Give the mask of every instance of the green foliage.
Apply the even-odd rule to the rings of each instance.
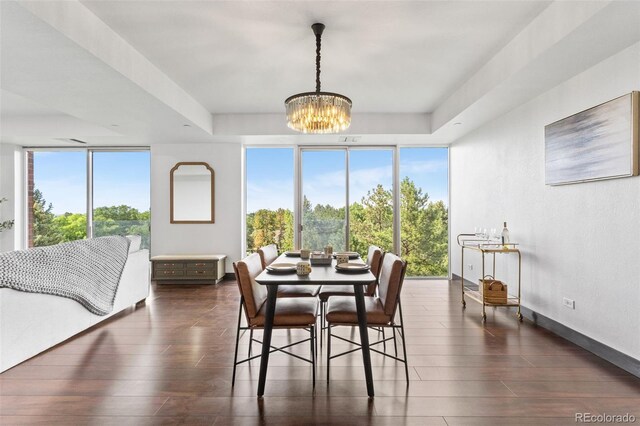
[[[400,184],[401,200],[400,214],[401,226],[401,255],[408,263],[407,276],[445,276],[448,272],[448,210],[442,201],[430,202],[428,195],[423,193],[409,178],[405,178]],[[392,192],[377,184],[360,202],[355,202],[349,206],[350,222],[349,248],[366,256],[369,245],[377,245],[386,251],[393,252],[393,199]],[[329,205],[314,205],[305,197],[303,201],[304,248],[321,249],[329,243],[336,250],[344,250],[345,220],[345,209],[333,207]],[[268,244],[276,243],[282,251],[293,249],[293,215],[290,210],[280,209],[276,211],[264,209],[247,215],[247,247],[250,252]]]
[[[149,212],[140,212],[135,208],[125,205],[121,205],[119,206],[99,207],[94,209],[94,220],[99,220],[99,218],[106,218],[117,221],[126,221],[149,220]]]
[[[61,237],[59,242],[64,242],[73,241],[86,238],[86,230],[87,220],[85,214],[69,213],[65,213],[65,214],[57,216],[53,219],[53,224],[57,232]]]
[[[405,177],[400,185],[401,197],[401,256],[408,262],[407,275],[418,276],[443,276],[447,274],[448,266],[448,212],[443,202],[430,203],[428,194],[424,194],[409,178]]]
[[[276,244],[281,251],[293,250],[293,215],[291,211],[287,209],[279,209],[275,211],[265,209],[261,209],[247,216],[247,232],[248,242],[252,243],[246,247],[252,247],[256,250],[261,247],[271,244]],[[249,222],[249,216],[252,218]]]
[[[131,235],[141,235],[142,239],[141,248],[148,248],[150,244],[150,230],[149,225],[150,215],[150,211],[140,212],[135,208],[125,205],[118,206],[100,207],[94,209],[93,217],[94,233],[95,236],[101,236],[118,235],[122,236]]]
[[[350,207],[350,223],[351,227],[350,240],[350,249],[361,253],[365,256],[370,245],[376,245],[387,251],[393,251],[393,200],[391,190],[385,190],[383,186],[379,184],[374,189],[367,192],[367,196],[362,198],[361,203],[353,203]]]
[[[312,208],[311,202],[305,197],[303,201],[304,247],[314,250],[322,250],[325,246],[330,245],[337,251],[345,250],[346,215],[344,207],[336,208],[330,205],[321,205],[319,204]]]
[[[35,189],[33,210],[34,216],[34,246],[46,246],[86,238],[87,219],[85,214],[71,213],[66,213],[56,216],[52,211],[52,203],[47,204],[40,190]],[[149,248],[150,228],[149,230],[150,211],[140,212],[136,209],[125,205],[118,206],[100,207],[94,209],[93,219],[95,237],[114,235],[142,235],[142,248]]]
[[[33,198],[33,221],[34,243],[35,247],[52,245],[63,241],[63,235],[54,223],[55,216],[52,212],[53,207],[51,203],[47,204],[40,190],[36,189],[35,188]]]
[[[246,242],[247,254],[253,253],[256,249],[253,236],[254,230],[253,226],[255,215],[255,213],[248,213],[246,217]]]
[[[430,203],[426,211],[427,221],[429,228],[427,233],[428,239],[426,242],[425,247],[430,264],[429,275],[445,276],[448,272],[448,210],[442,201],[438,201],[434,203]]]

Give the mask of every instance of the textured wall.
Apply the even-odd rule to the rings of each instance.
[[[544,126],[567,116],[640,88],[640,42],[607,59],[455,142],[451,149],[451,176],[452,272],[460,275],[461,267],[460,251],[455,244],[455,235],[464,232],[473,232],[475,226],[500,227],[503,221],[508,221],[512,239],[522,243],[523,259],[523,305],[635,358],[640,359],[640,308],[640,177],[634,177],[554,187],[544,185]],[[498,275],[515,287],[515,263],[507,264],[499,255]],[[465,259],[465,273],[474,280],[478,278],[480,267],[480,256],[470,256]],[[563,297],[575,299],[575,310],[562,306]]]
[[[20,176],[23,171],[20,165],[20,159],[23,158],[21,148],[14,145],[5,143],[0,141],[0,198],[7,198],[7,201],[0,204],[0,221],[15,219],[15,223],[12,229],[4,231],[0,233],[0,252],[9,251],[22,247],[22,240],[20,231],[24,225],[24,221],[20,214],[22,204],[21,181]]]

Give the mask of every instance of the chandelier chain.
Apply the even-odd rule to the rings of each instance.
[[[292,129],[304,133],[318,134],[335,133],[343,131],[349,127],[351,122],[351,111],[352,103],[349,98],[338,93],[322,92],[320,78],[321,70],[320,66],[321,58],[321,38],[325,25],[321,23],[315,23],[311,26],[316,38],[316,87],[314,92],[305,92],[296,94],[286,99],[285,103],[287,118],[287,126]]]
[[[317,33],[319,34],[316,34],[316,92],[320,92],[321,90],[320,74],[321,46],[321,34]]]

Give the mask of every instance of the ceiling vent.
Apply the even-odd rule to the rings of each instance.
[[[360,142],[360,141],[362,137],[360,136],[342,136],[339,138],[339,142],[344,143],[355,143]]]
[[[78,144],[87,145],[88,143],[88,142],[73,138],[57,138],[55,139],[61,141],[65,142]]]

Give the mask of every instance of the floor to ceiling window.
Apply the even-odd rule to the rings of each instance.
[[[246,249],[248,253],[254,252],[261,247],[270,244],[276,244],[280,251],[292,250],[294,246],[294,148],[246,148]]]
[[[141,235],[143,248],[149,248],[150,190],[150,151],[130,150],[95,150],[35,149],[26,151],[27,160],[28,247],[44,246],[91,237],[110,235]]]
[[[444,276],[448,274],[448,148],[400,148],[400,190],[400,254],[408,263],[407,276]]]
[[[408,261],[408,277],[439,277],[448,275],[448,149],[427,147],[303,147],[297,148],[246,148],[247,251],[252,252],[264,244],[277,243],[281,251],[296,247],[320,250],[329,244],[336,250],[354,250],[365,256],[369,245],[376,245],[388,252],[398,253]],[[299,193],[294,207],[296,181]],[[298,167],[297,175],[294,165],[297,161]]]

